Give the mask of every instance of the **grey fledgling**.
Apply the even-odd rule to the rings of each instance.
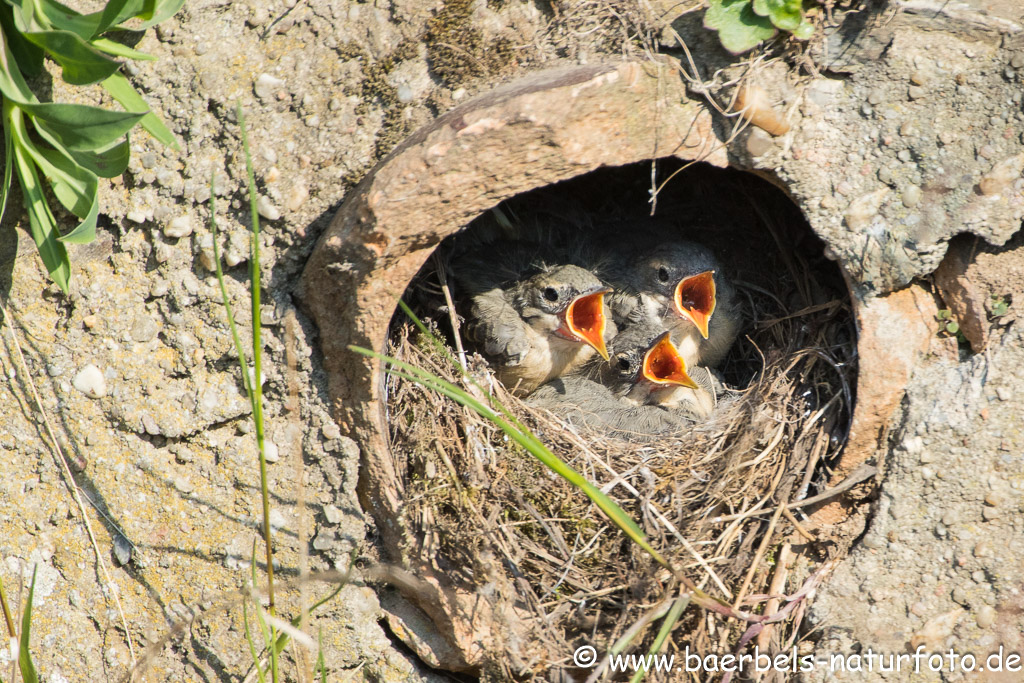
[[[709,370],[699,367],[688,371],[685,362],[672,342],[670,334],[654,325],[639,323],[619,334],[613,339],[610,363],[597,371],[605,385],[584,377],[568,377],[555,380],[539,388],[526,402],[532,406],[549,410],[573,424],[627,440],[645,442],[687,432],[694,424],[707,418],[715,408],[718,388]]]
[[[613,437],[636,442],[646,442],[686,432],[692,427],[693,421],[684,416],[654,405],[637,405],[613,394],[610,388],[593,380],[580,376],[570,376],[556,379],[540,387],[525,401],[533,407],[548,410],[573,426],[581,427]]]
[[[717,366],[728,352],[739,333],[741,319],[734,288],[724,276],[720,264],[708,248],[693,242],[676,240],[663,242],[619,255],[610,254],[604,275],[616,291],[609,301],[616,322],[621,326],[646,321],[648,325],[658,321],[669,330],[688,366]]]
[[[709,417],[717,404],[717,397],[722,387],[707,368],[688,366],[684,358],[672,341],[670,332],[661,330],[656,324],[640,322],[618,334],[612,344],[612,354],[607,368],[602,369],[603,378],[614,394],[633,404],[657,406],[685,419],[699,421]]]
[[[497,248],[487,260],[469,257],[453,263],[453,273],[460,288],[469,298],[469,314],[465,328],[466,338],[475,343],[491,363],[499,379],[518,395],[527,395],[547,381],[576,371],[597,355],[607,359],[607,341],[615,335],[616,329],[603,297],[610,291],[592,272],[572,264],[527,266],[515,263],[523,246],[516,246],[508,259]]]

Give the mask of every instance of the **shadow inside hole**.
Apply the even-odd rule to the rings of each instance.
[[[752,174],[702,163],[688,165],[672,157],[620,167],[605,168],[520,195],[499,204],[499,211],[525,230],[531,240],[586,240],[586,231],[614,232],[617,222],[629,227],[620,233],[624,249],[633,246],[636,236],[631,232],[646,221],[676,224],[679,238],[702,243],[714,252],[737,291],[744,318],[739,337],[719,370],[728,385],[742,390],[758,377],[772,348],[786,346],[821,351],[838,363],[850,363],[854,357],[855,333],[848,290],[837,264],[825,258],[824,243],[815,235],[797,206],[776,186]],[[405,299],[417,314],[437,321],[437,330],[454,349],[451,325],[439,315],[436,260],[430,259],[408,288]],[[465,243],[480,244],[509,238],[509,233],[490,211],[441,243],[436,255],[442,259]],[[777,321],[797,319],[822,311],[828,312],[828,326],[806,324],[777,329]],[[844,436],[852,409],[852,400],[844,424],[836,430],[837,438]],[[398,311],[393,322],[400,323],[405,315]]]

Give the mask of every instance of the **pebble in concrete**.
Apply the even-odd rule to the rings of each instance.
[[[96,399],[104,397],[107,391],[105,378],[99,368],[92,364],[88,364],[81,369],[75,376],[72,383],[75,388],[87,396]]]

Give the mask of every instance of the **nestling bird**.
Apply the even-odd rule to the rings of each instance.
[[[613,342],[614,352],[610,367],[602,367],[600,372],[606,384],[579,376],[559,378],[548,383],[536,390],[527,401],[532,407],[547,409],[573,424],[619,438],[642,442],[683,433],[710,414],[715,404],[715,388],[709,380],[710,375],[705,368],[696,368],[696,375],[702,381],[694,381],[666,331],[656,334],[651,342],[651,328],[639,325],[618,335]]]
[[[649,246],[618,256],[612,255],[604,275],[616,291],[609,301],[615,320],[620,325],[659,321],[672,332],[678,348],[688,366],[717,366],[725,356],[738,335],[741,320],[734,289],[721,272],[721,266],[708,248],[693,242],[674,240]]]
[[[614,394],[635,405],[657,406],[685,419],[702,420],[708,417],[715,408],[720,387],[710,371],[703,367],[690,367],[672,341],[670,332],[661,330],[654,324],[638,323],[618,334],[613,341],[613,352],[608,368],[603,370],[604,380]]]
[[[616,329],[604,300],[610,290],[590,271],[575,265],[567,264],[551,266],[521,263],[524,246],[518,245],[503,255],[500,248],[493,249],[488,260],[473,254],[456,262],[453,271],[460,290],[469,296],[469,315],[465,329],[467,338],[476,343],[494,367],[500,381],[519,395],[526,395],[549,380],[578,370],[597,354],[608,359],[606,342],[614,336]]]
[[[593,380],[578,375],[555,379],[536,390],[526,401],[531,407],[549,410],[572,425],[599,432],[605,435],[635,442],[644,442],[686,432],[694,423],[686,417],[653,405],[637,405],[613,394],[610,388]]]

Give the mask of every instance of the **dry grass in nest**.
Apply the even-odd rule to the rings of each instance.
[[[479,356],[467,357],[474,383],[465,381],[457,365],[416,332],[412,325],[396,321],[388,354],[428,370],[482,398],[485,387],[558,456],[610,496],[642,527],[652,546],[699,588],[737,608],[760,612],[767,594],[795,593],[801,585],[772,585],[771,557],[797,529],[799,510],[782,509],[823,489],[828,463],[841,448],[852,407],[854,336],[842,284],[814,274],[806,258],[775,249],[772,256],[761,255],[757,269],[738,269],[736,281],[752,320],[721,372],[739,387],[722,400],[713,419],[683,437],[639,444],[569,427],[556,415],[534,409],[505,392]],[[601,652],[679,590],[670,573],[626,537],[583,494],[513,443],[492,423],[421,386],[388,375],[386,389],[392,453],[405,467],[406,516],[419,531],[420,546],[404,550],[433,562],[466,587],[482,588],[481,557],[504,557],[524,594],[521,600],[545,627],[546,651],[561,654],[562,661],[536,662],[532,672],[546,676],[570,659],[575,646],[594,644]],[[668,649],[724,654],[734,649],[748,625],[689,608],[674,632]],[[775,646],[790,647],[795,628],[775,625]],[[794,244],[776,223],[769,228],[770,244]],[[656,621],[633,645],[644,653],[658,627]],[[447,316],[429,321],[441,338],[451,330]],[[783,302],[802,302],[796,311]]]

